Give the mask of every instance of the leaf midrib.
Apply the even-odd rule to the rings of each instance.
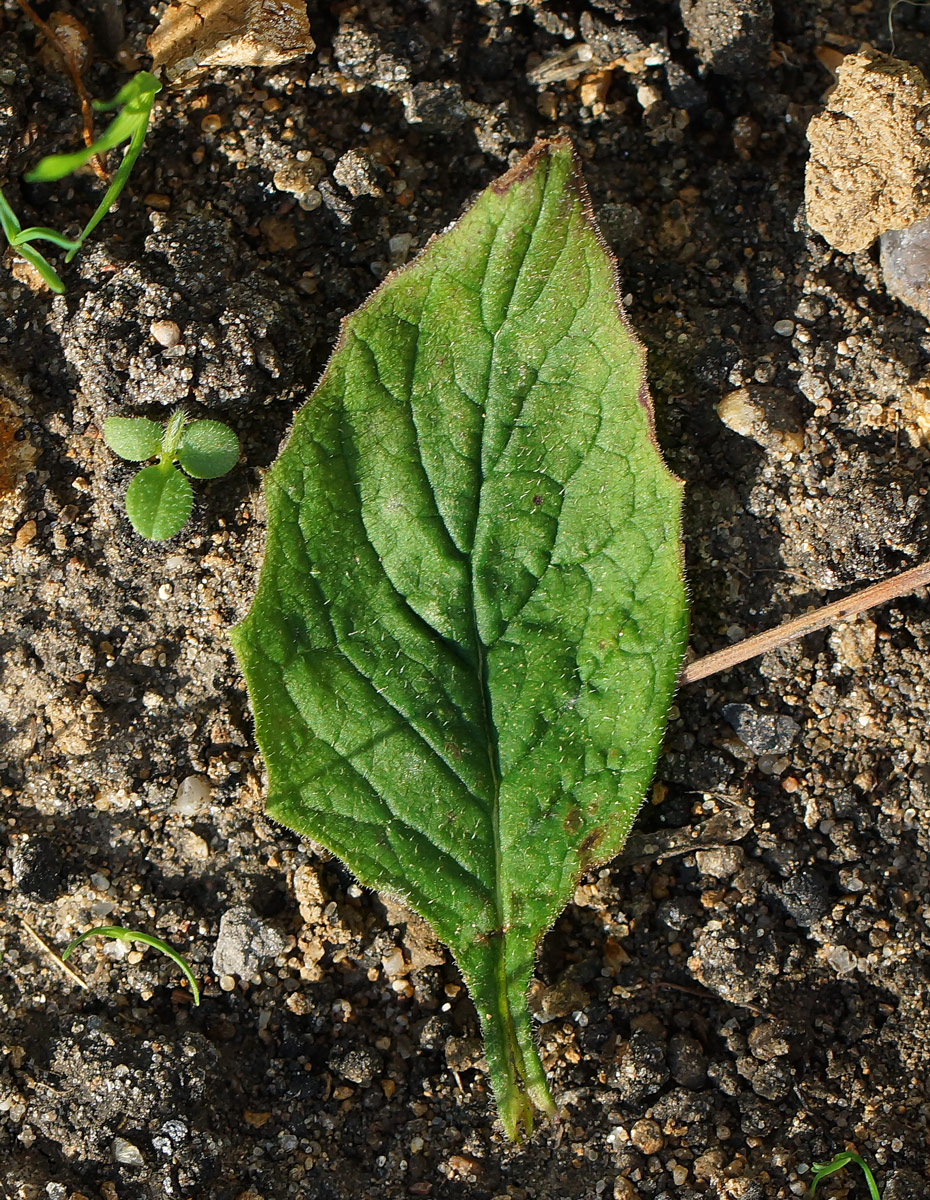
[[[493,876],[495,913],[501,936],[497,970],[501,996],[506,998],[506,942],[508,930],[505,919],[506,910],[503,883],[503,849],[501,841],[501,775],[498,732],[493,720],[492,698],[488,679],[487,648],[479,631],[476,589],[476,563],[475,544],[486,477],[484,464],[487,418],[495,375],[500,335],[508,321],[523,269],[533,245],[548,187],[549,164],[547,160],[545,177],[542,183],[533,225],[518,268],[513,274],[513,282],[500,323],[492,335],[492,347],[484,391],[485,401],[481,415],[480,453],[477,464],[478,478],[475,530],[472,540],[472,550],[467,561],[479,679],[479,688],[493,790],[491,813],[494,856]],[[489,263],[502,226],[498,224],[488,252]],[[509,1023],[509,1003],[505,1012]]]

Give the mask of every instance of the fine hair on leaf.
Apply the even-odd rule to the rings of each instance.
[[[104,441],[114,453],[129,461],[140,462],[157,457],[158,462],[142,469],[131,480],[124,498],[127,516],[137,533],[151,541],[163,541],[174,537],[189,519],[193,506],[193,490],[189,480],[175,464],[195,478],[212,479],[228,473],[239,459],[240,447],[235,433],[222,422],[207,420],[189,421],[183,409],[176,409],[164,425],[144,417],[108,417],[104,424]]]
[[[573,894],[582,873],[618,854],[651,779],[685,645],[687,622],[680,531],[681,486],[658,453],[642,351],[623,313],[613,261],[594,224],[586,190],[568,139],[542,142],[481,194],[464,216],[348,318],[322,381],[297,417],[287,445],[266,477],[267,546],[253,607],[231,636],[247,682],[269,781],[268,813],[339,855],[363,884],[401,897],[427,920],[453,953],[476,1005],[499,1115],[511,1139],[555,1108],[533,1034],[527,993],[539,944]]]

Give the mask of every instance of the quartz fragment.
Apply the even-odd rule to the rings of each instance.
[[[882,234],[880,241],[881,264],[885,286],[889,294],[921,313],[930,320],[930,215],[903,229],[889,230]]]

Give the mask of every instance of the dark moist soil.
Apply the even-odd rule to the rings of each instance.
[[[928,1196],[929,759],[927,741],[930,615],[925,594],[681,692],[654,787],[626,860],[586,878],[543,946],[534,993],[542,1048],[561,1118],[511,1147],[495,1124],[472,1008],[455,968],[416,920],[356,886],[340,865],[262,817],[262,778],[245,691],[225,632],[249,604],[263,545],[260,480],[328,357],[341,318],[541,135],[573,136],[602,226],[620,261],[631,316],[648,346],[661,443],[687,486],[687,549],[695,649],[702,653],[805,608],[832,590],[880,578],[927,555],[926,448],[913,424],[930,353],[926,322],[884,293],[874,252],[844,257],[808,231],[803,213],[804,129],[831,82],[824,62],[866,40],[888,50],[886,4],[778,3],[760,0],[595,0],[533,5],[397,2],[310,7],[316,53],[280,69],[221,70],[167,90],[125,196],[66,274],[67,295],[52,299],[7,256],[0,271],[3,448],[26,474],[5,471],[0,518],[3,804],[0,1149],[6,1197],[98,1198],[553,1200],[570,1197],[763,1200],[804,1195],[813,1163],[853,1145],[873,1164],[888,1200]],[[99,430],[111,412],[160,414],[179,402],[228,421],[242,437],[243,461],[227,478],[199,486],[192,523],[169,545],[143,544],[120,507],[131,469],[105,450]],[[18,182],[37,155],[78,141],[70,83],[40,64],[33,28],[7,1],[0,30],[0,182],[23,221],[77,229],[100,196],[91,175],[40,188]],[[79,990],[29,934],[26,922],[57,948],[88,925],[112,922],[157,933],[185,951],[205,993],[197,1009],[174,964],[152,951],[93,941],[74,958],[91,989]],[[793,419],[804,449],[794,457],[726,430],[715,412],[721,395],[743,386]],[[928,11],[900,6],[898,53],[930,62]],[[158,14],[132,2],[126,9],[127,48],[141,56]],[[92,94],[111,96],[128,75],[103,56],[87,71]],[[834,1197],[865,1195],[863,1178],[850,1169],[824,1187]],[[578,74],[623,56],[604,94]],[[177,323],[181,344],[164,348],[150,331],[154,321]]]

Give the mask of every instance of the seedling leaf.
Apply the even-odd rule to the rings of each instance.
[[[74,240],[65,237],[46,227],[33,226],[21,231],[16,235],[15,241],[11,241],[11,244],[18,248],[25,244],[38,240],[44,240],[65,249],[71,249],[78,245]]]
[[[63,962],[85,941],[94,936],[103,936],[127,942],[136,941],[157,949],[168,957],[180,967],[190,985],[195,1006],[200,1004],[200,994],[198,984],[187,961],[167,943],[153,935],[138,931],[129,930],[122,927],[95,927],[74,938],[60,957]]]
[[[0,228],[9,243],[23,259],[31,264],[49,288],[60,295],[65,291],[63,283],[55,270],[39,251],[26,244],[31,240],[42,238],[61,244],[65,242],[69,245],[74,244],[54,234],[51,230],[35,227],[23,231],[19,221],[2,192],[0,190]]]
[[[580,873],[618,854],[651,777],[686,639],[686,608],[680,549],[680,482],[668,472],[657,449],[644,377],[644,352],[623,318],[612,261],[592,221],[587,195],[567,139],[539,143],[409,267],[389,280],[346,322],[331,363],[266,480],[267,547],[254,605],[231,636],[249,687],[259,743],[269,772],[269,814],[339,854],[363,884],[406,898],[452,950],[477,1006],[500,1115],[509,1137],[553,1105],[531,1030],[526,994],[539,942],[572,895]]]
[[[0,228],[10,244],[15,246],[21,231],[21,224],[12,209],[1,190],[0,192]]]
[[[134,136],[141,122],[144,135],[154,97],[162,86],[154,75],[143,71],[134,76],[117,94],[113,101],[93,105],[100,111],[122,106],[122,110],[99,137],[90,144],[72,152],[44,156],[35,167],[24,175],[25,182],[40,183],[56,181],[84,166],[92,158],[102,154]]]
[[[185,426],[177,454],[178,462],[188,474],[196,478],[209,479],[216,478],[229,472],[238,460],[240,449],[238,439],[233,431],[224,423],[210,420],[196,420]]]
[[[62,294],[66,291],[64,284],[55,270],[44,256],[32,246],[24,244],[17,244],[15,248],[17,253],[26,261],[32,265],[49,288],[57,294]]]
[[[145,418],[129,418],[113,416],[106,419],[104,426],[104,439],[108,447],[120,457],[129,461],[143,461],[155,457],[161,449],[163,433],[163,427],[156,422]]]
[[[127,515],[134,529],[142,536],[155,541],[165,540],[174,536],[188,520],[193,504],[193,494],[190,482],[182,473],[169,464],[158,463],[143,469],[132,479],[127,490],[125,501]]]
[[[857,1153],[850,1151],[844,1151],[836,1154],[829,1163],[813,1163],[814,1175],[811,1182],[810,1195],[814,1196],[819,1183],[828,1176],[844,1168],[851,1163],[859,1166],[864,1173],[869,1191],[871,1200],[881,1200],[877,1184],[869,1166]]]

